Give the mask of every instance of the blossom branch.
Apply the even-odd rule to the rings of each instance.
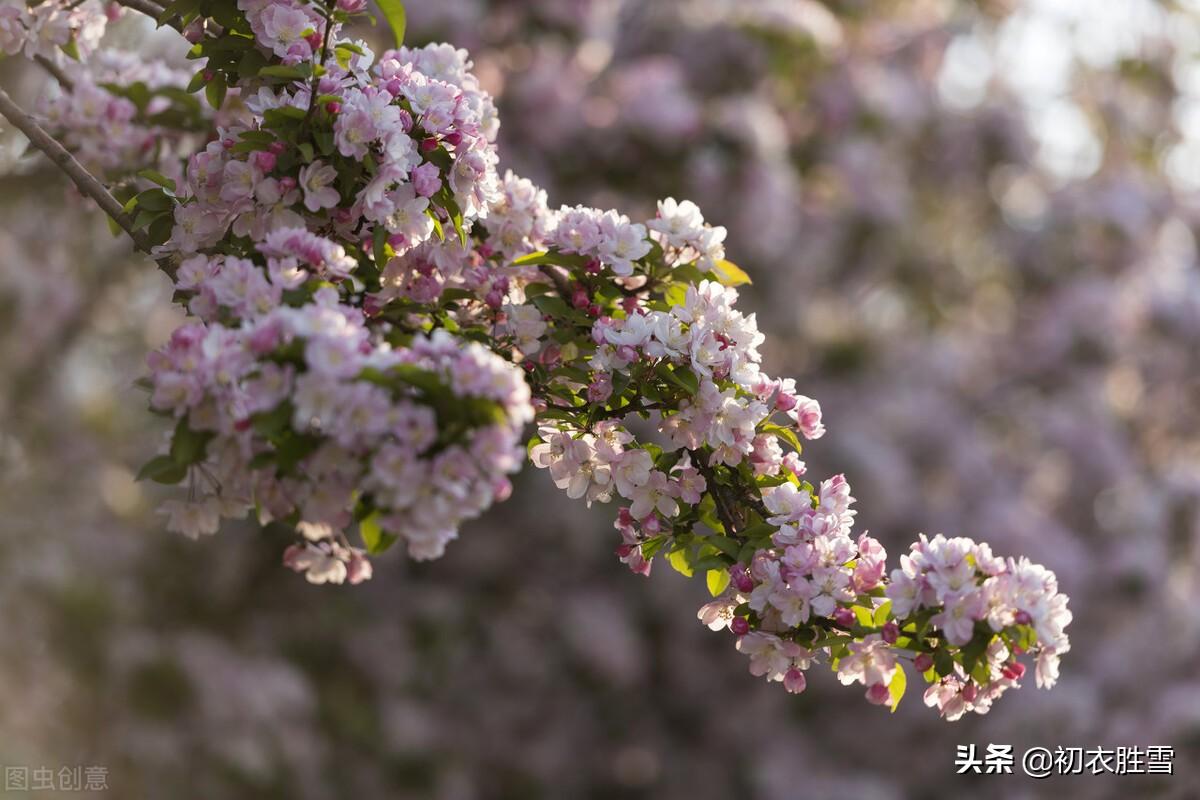
[[[167,25],[182,33],[182,27],[179,21],[174,19],[167,21],[160,21],[160,17],[166,9],[149,0],[116,0],[117,4],[139,12],[148,16],[155,20],[158,25]]]
[[[51,60],[39,54],[34,56],[33,60],[43,68],[68,92],[74,91],[74,81],[56,64]]]
[[[151,248],[145,236],[137,230],[133,221],[103,184],[83,167],[58,141],[51,136],[28,114],[15,104],[7,93],[0,89],[0,113],[29,139],[34,146],[41,151],[72,180],[81,193],[95,201],[130,237],[138,249],[148,254]]]

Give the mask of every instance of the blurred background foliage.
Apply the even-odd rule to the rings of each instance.
[[[1200,740],[1200,284],[1196,248],[1200,144],[1200,5],[1193,2],[682,0],[411,0],[409,39],[465,46],[500,105],[502,163],[548,187],[552,203],[588,203],[649,217],[659,196],[690,197],[730,233],[729,254],[755,277],[743,300],[768,336],[767,366],[822,402],[830,432],[805,453],[821,474],[845,469],[859,499],[859,520],[897,556],[919,530],[985,538],[1003,555],[1023,553],[1057,571],[1076,616],[1059,687],[1011,693],[988,716],[946,725],[912,693],[893,719],[818,673],[798,698],[748,676],[744,658],[694,620],[705,591],[659,565],[646,581],[617,563],[610,508],[587,513],[529,470],[511,500],[465,530],[443,560],[419,565],[389,555],[364,587],[312,587],[276,563],[283,537],[248,523],[197,544],[166,534],[153,510],[161,494],[132,475],[168,433],[134,386],[146,354],[179,320],[166,283],[9,131],[0,131],[0,395],[0,599],[7,623],[0,644],[0,765],[106,764],[114,796],[200,798],[722,798],[1193,797]],[[1177,777],[955,778],[955,744],[1175,746]],[[112,46],[182,55],[173,34],[128,18],[111,32]],[[2,83],[27,100],[47,92],[47,77],[12,60],[0,62]]]

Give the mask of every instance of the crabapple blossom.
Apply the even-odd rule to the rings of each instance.
[[[183,169],[128,199],[190,318],[148,360],[151,410],[175,423],[169,447],[143,467],[141,478],[188,486],[189,499],[164,503],[168,526],[194,538],[246,514],[293,529],[299,540],[284,551],[283,563],[316,584],[360,583],[374,574],[368,558],[402,542],[414,560],[439,558],[463,525],[509,495],[526,427],[537,422],[527,457],[574,500],[617,504],[618,559],[645,576],[659,553],[683,575],[703,574],[714,598],[698,615],[711,629],[731,631],[752,672],[799,694],[813,663],[828,663],[842,684],[862,684],[869,702],[896,706],[905,684],[904,660],[925,667],[926,701],[948,719],[986,710],[1026,672],[1017,654],[1034,654],[1038,686],[1054,685],[1071,615],[1054,574],[1024,559],[1000,558],[970,539],[923,536],[888,574],[884,548],[865,532],[854,538],[855,500],[845,476],[806,481],[801,443],[824,435],[820,403],[764,372],[757,318],[736,308],[744,273],[725,258],[726,229],[709,224],[693,201],[661,200],[653,220],[635,221],[618,210],[548,205],[546,191],[498,166],[496,113],[465,52],[443,44],[374,52],[339,33],[364,4],[345,1],[323,12],[294,0],[238,0],[243,15],[200,26],[196,53],[209,60],[188,88],[203,87],[221,123]],[[48,4],[0,14],[0,48],[34,50],[94,36],[72,28],[72,7]],[[74,102],[107,133],[133,130],[138,105],[83,87]],[[226,89],[236,90],[239,102],[223,110]]]

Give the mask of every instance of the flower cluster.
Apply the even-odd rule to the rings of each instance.
[[[11,55],[20,53],[30,58],[37,56],[57,62],[65,60],[68,56],[76,59],[90,55],[96,48],[104,34],[108,21],[120,13],[120,6],[105,7],[101,0],[85,0],[79,3],[66,0],[49,0],[34,5],[18,0],[1,0],[0,5],[0,52]]]
[[[981,712],[1024,672],[1014,655],[1037,648],[1040,685],[1052,684],[1070,616],[1051,574],[1024,561],[1002,562],[968,540],[922,539],[888,583],[884,548],[866,533],[854,538],[849,484],[840,475],[813,486],[800,455],[803,441],[824,434],[819,403],[762,372],[757,319],[734,308],[746,274],[724,257],[725,228],[709,225],[693,202],[663,199],[655,218],[639,224],[618,211],[569,206],[550,212],[544,191],[497,168],[495,107],[471,74],[466,53],[445,45],[385,51],[377,61],[365,45],[335,35],[362,5],[344,1],[322,11],[290,0],[241,2],[245,17],[197,28],[194,55],[210,59],[200,75],[211,105],[222,107],[227,87],[236,89],[242,106],[175,182],[164,175],[127,205],[148,224],[156,255],[176,284],[177,298],[194,315],[150,361],[151,407],[177,421],[168,451],[146,464],[142,477],[190,485],[191,497],[163,507],[171,526],[193,536],[216,532],[220,518],[248,513],[295,528],[300,538],[283,561],[315,583],[360,582],[373,573],[367,557],[402,539],[413,558],[438,558],[462,522],[507,496],[523,428],[538,420],[529,455],[569,496],[596,503],[618,499],[619,558],[645,575],[659,553],[684,574],[704,573],[715,600],[700,611],[709,627],[730,629],[757,674],[801,692],[810,664],[827,658],[843,683],[864,685],[869,701],[895,707],[906,686],[901,660],[910,658],[933,686],[928,695],[949,719],[969,708]],[[351,544],[346,531],[356,523],[363,548]],[[654,431],[640,440],[630,427]]]
[[[183,92],[191,77],[185,71],[169,67],[157,60],[144,60],[133,53],[103,49],[93,53],[85,67],[66,65],[72,78],[70,87],[59,86],[42,97],[40,105],[46,124],[83,164],[103,174],[133,173],[141,169],[153,168],[175,179],[181,177],[180,158],[188,154],[196,137],[188,135],[186,122],[200,123],[202,119],[200,103]]]

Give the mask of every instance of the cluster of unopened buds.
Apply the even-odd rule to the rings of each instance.
[[[948,718],[981,711],[1024,674],[1016,655],[1037,652],[1039,685],[1053,684],[1070,614],[1050,572],[1024,561],[1002,560],[968,539],[923,538],[889,577],[881,544],[866,534],[852,537],[853,499],[844,477],[809,484],[800,447],[824,433],[819,404],[787,380],[762,373],[758,324],[734,306],[746,274],[724,258],[724,228],[709,225],[693,202],[663,200],[654,219],[636,223],[617,211],[547,206],[545,193],[525,179],[497,172],[495,108],[472,74],[466,52],[444,45],[386,51],[376,60],[364,43],[339,38],[336,24],[363,9],[347,2],[321,9],[288,0],[254,0],[234,27],[195,28],[196,54],[210,56],[199,84],[224,81],[237,91],[216,138],[189,159],[184,175],[130,201],[161,234],[154,251],[193,317],[150,360],[151,407],[175,421],[170,447],[143,468],[143,478],[189,485],[189,499],[167,502],[168,525],[192,536],[217,532],[220,518],[255,514],[299,532],[283,561],[315,583],[358,582],[372,576],[368,558],[402,539],[413,558],[437,558],[462,523],[508,495],[526,425],[537,420],[528,456],[574,499],[617,504],[618,556],[635,572],[647,574],[658,556],[686,575],[703,574],[714,598],[699,614],[710,627],[732,631],[753,672],[801,692],[810,664],[827,659],[843,684],[862,683],[869,701],[894,706],[904,692],[906,659],[932,684],[926,698]],[[234,60],[221,61],[224,47],[251,48]],[[246,61],[266,65],[245,75]]]

